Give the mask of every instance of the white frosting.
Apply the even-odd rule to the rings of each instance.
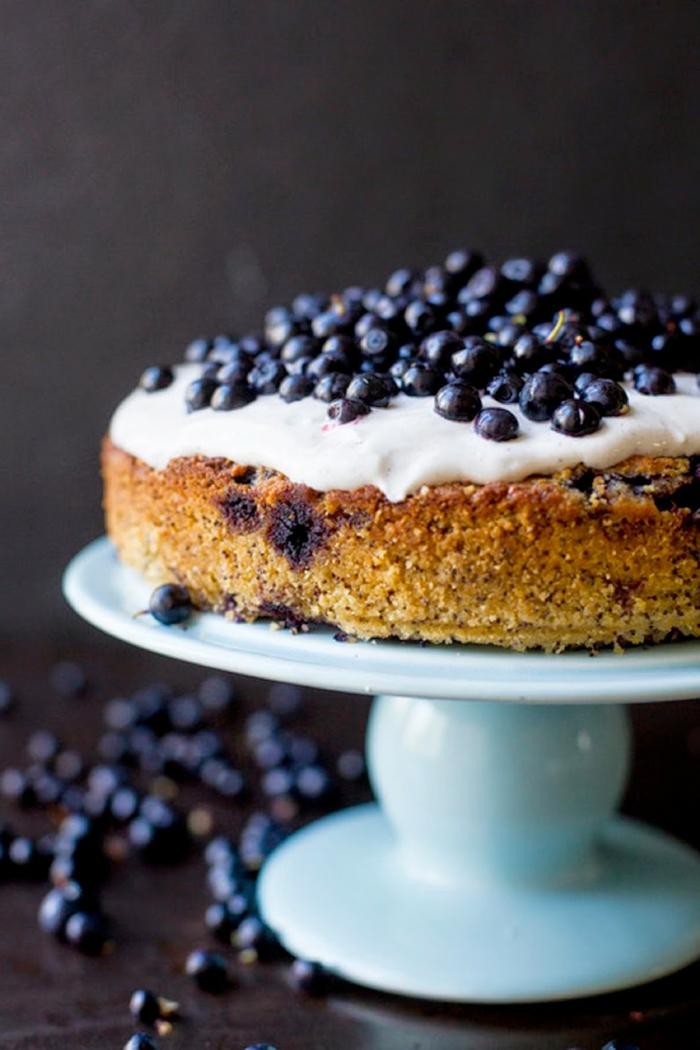
[[[395,502],[426,485],[457,481],[484,483],[496,480],[517,481],[533,474],[548,474],[580,463],[599,469],[609,467],[632,455],[676,456],[700,453],[700,392],[695,374],[676,374],[676,394],[653,397],[642,395],[627,386],[631,411],[620,417],[605,418],[598,432],[580,439],[555,433],[547,423],[536,423],[523,416],[517,405],[505,406],[519,418],[520,437],[502,444],[479,438],[471,424],[448,421],[434,413],[433,398],[411,398],[401,394],[384,409],[375,409],[352,424],[330,424],[325,403],[309,398],[288,404],[276,395],[264,396],[243,408],[227,412],[205,409],[188,413],[185,404],[185,388],[202,370],[197,365],[179,365],[173,385],[151,394],[138,388],[119,406],[111,422],[110,435],[115,444],[158,470],[177,457],[198,455],[226,458],[242,465],[267,466],[317,490],[354,489],[370,483]],[[484,406],[498,404],[489,397],[484,397]]]

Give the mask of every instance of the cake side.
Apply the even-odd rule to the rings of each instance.
[[[155,585],[175,581],[187,587],[195,606],[249,621],[265,616],[289,626],[325,622],[354,637],[493,644],[520,650],[538,647],[548,650],[661,641],[670,635],[700,636],[700,531],[697,524],[700,496],[694,461],[687,457],[632,457],[605,471],[576,467],[518,482],[454,483],[426,487],[395,503],[373,486],[323,492],[293,482],[279,472],[202,456],[180,457],[158,471],[105,438],[102,454],[107,530],[122,560]]]

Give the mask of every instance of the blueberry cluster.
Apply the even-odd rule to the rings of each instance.
[[[288,306],[275,307],[266,313],[263,331],[237,338],[227,335],[197,339],[186,348],[185,360],[201,364],[201,374],[186,390],[187,410],[229,411],[244,406],[260,396],[277,394],[287,402],[313,397],[327,403],[330,420],[349,423],[388,403],[399,394],[433,398],[435,411],[445,419],[473,423],[477,434],[492,441],[510,440],[518,435],[518,419],[508,408],[481,407],[484,393],[504,405],[516,403],[530,420],[547,421],[560,433],[581,437],[597,429],[602,417],[626,412],[627,402],[620,380],[629,379],[640,393],[653,396],[674,392],[673,371],[700,372],[700,306],[687,296],[657,296],[635,289],[609,299],[594,280],[586,260],[572,252],[558,252],[545,264],[526,258],[509,258],[499,267],[488,263],[478,251],[457,250],[427,270],[399,269],[379,288],[350,287],[335,295],[301,294]],[[139,385],[148,392],[165,388],[174,380],[169,366],[152,366],[145,371]]]

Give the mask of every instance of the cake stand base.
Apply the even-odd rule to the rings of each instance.
[[[558,886],[499,885],[469,889],[418,880],[406,872],[397,852],[396,836],[377,807],[366,806],[325,818],[292,837],[268,861],[261,876],[260,897],[263,913],[291,954],[319,962],[341,976],[379,990],[450,1001],[495,1002],[533,1002],[580,997],[633,986],[677,970],[697,958],[700,942],[700,858],[691,850],[659,832],[623,818],[612,818],[602,831],[592,866],[575,882]]]

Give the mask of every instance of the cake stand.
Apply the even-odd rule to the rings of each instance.
[[[292,954],[314,960],[352,981],[381,990],[443,1000],[482,1002],[532,1002],[584,996],[631,986],[670,973],[700,957],[700,855],[663,833],[615,814],[629,770],[630,738],[626,702],[700,697],[700,642],[685,642],[615,653],[522,654],[475,646],[424,646],[393,642],[339,644],[326,629],[296,635],[261,624],[237,625],[210,614],[199,614],[180,627],[162,627],[149,616],[133,616],[147,605],[151,588],[119,563],[104,537],[87,547],[69,564],[64,581],[65,596],[79,614],[108,633],[154,652],[218,669],[334,690],[376,693],[367,734],[368,771],[378,801],[323,818],[289,838],[266,862],[259,880],[262,915]]]

